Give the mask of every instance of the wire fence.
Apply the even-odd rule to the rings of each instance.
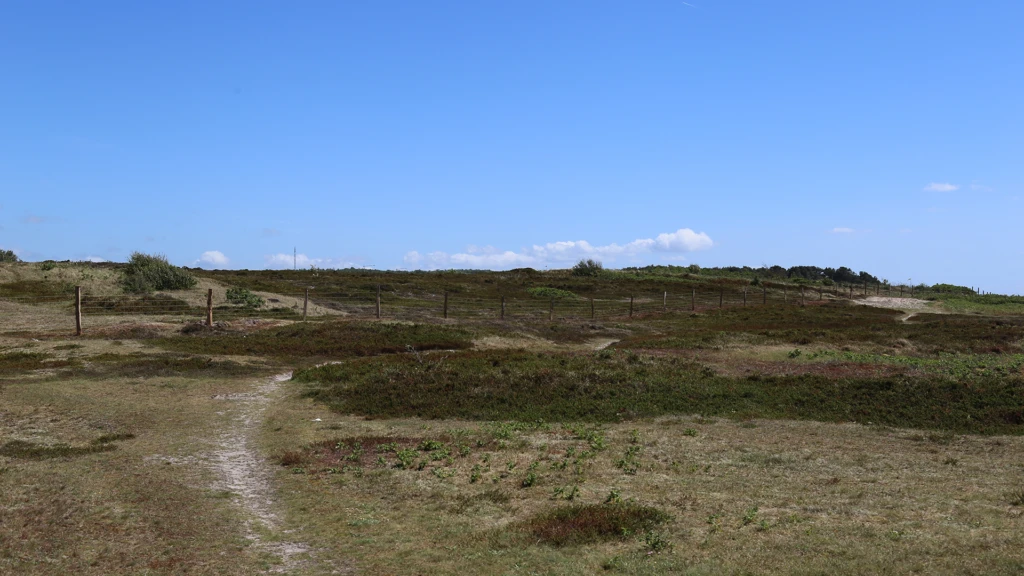
[[[129,317],[152,321],[197,322],[212,326],[216,323],[246,319],[317,320],[344,318],[384,319],[414,321],[444,320],[551,321],[574,320],[625,320],[660,314],[707,311],[713,309],[744,306],[806,305],[827,300],[860,298],[868,296],[914,296],[912,287],[876,285],[822,287],[779,284],[763,284],[759,286],[727,287],[696,287],[680,291],[597,297],[551,298],[500,296],[482,297],[457,292],[417,293],[378,289],[325,293],[309,290],[298,293],[266,295],[263,305],[257,307],[231,304],[220,289],[216,296],[213,289],[139,295],[92,295],[77,287],[69,294],[0,297],[0,302],[19,309],[23,315],[39,309],[62,318],[80,334],[90,319]],[[7,315],[17,312],[12,309],[3,313]]]

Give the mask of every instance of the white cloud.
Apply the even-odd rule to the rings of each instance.
[[[924,187],[924,191],[939,192],[952,192],[957,190],[961,187],[959,185],[948,183],[943,183],[933,182]]]
[[[618,258],[633,259],[642,255],[657,253],[666,258],[677,260],[681,253],[707,249],[714,245],[708,234],[684,228],[672,233],[663,233],[653,238],[638,239],[623,245],[615,244],[595,246],[585,240],[553,242],[524,248],[518,252],[487,247],[469,246],[465,252],[453,254],[438,251],[422,254],[417,251],[408,252],[404,258],[405,264],[412,268],[426,269],[445,268],[486,268],[503,269],[519,267],[535,267],[547,265],[568,265],[584,258],[594,258],[606,263],[613,262]]]
[[[106,262],[108,261],[104,258],[96,256],[87,256],[82,260],[89,262],[98,263],[102,262]]]
[[[229,265],[229,259],[220,251],[213,250],[204,252],[192,265],[205,265],[223,267]]]
[[[290,269],[294,266],[300,269],[305,269],[315,265],[318,268],[325,268],[334,269],[355,267],[354,263],[337,259],[327,258],[311,258],[304,254],[291,254],[279,253],[277,254],[264,256],[265,263],[267,268],[280,269]]]
[[[845,227],[837,227],[832,229],[832,233],[846,234],[853,233],[855,230],[851,228]]]

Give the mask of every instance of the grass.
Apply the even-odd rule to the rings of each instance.
[[[929,573],[1017,574],[1024,570],[1020,460],[1023,447],[1022,318],[1013,315],[921,314],[904,323],[900,312],[836,303],[651,313],[661,302],[640,300],[633,320],[546,322],[546,301],[536,299],[541,314],[502,321],[467,318],[418,325],[337,318],[334,322],[224,322],[215,329],[187,328],[172,314],[111,325],[87,321],[88,340],[34,330],[30,322],[45,311],[68,319],[67,307],[17,306],[19,332],[0,333],[0,573],[256,573],[279,569],[299,574],[356,573],[506,574]],[[200,272],[203,289],[174,295],[194,308],[205,304],[205,289],[242,286],[297,309],[277,293],[308,284],[360,296],[383,284],[385,303],[451,294],[454,298],[529,297],[530,288],[549,288],[619,299],[628,293],[709,285],[709,278],[608,273],[596,279],[522,270],[499,273],[381,273],[369,271]],[[277,526],[263,533],[264,541],[303,541],[314,553],[297,565],[279,566],[274,551],[247,542],[245,492],[224,483],[212,453],[224,443],[267,465]],[[57,263],[50,271],[0,268],[0,283],[37,279],[117,287],[115,266],[93,281],[80,277],[94,269]],[[267,387],[267,375],[295,367],[297,384]],[[593,351],[597,338],[621,341],[611,349]],[[344,363],[308,368],[333,359]]]
[[[380,418],[415,417],[434,419],[584,421],[613,422],[675,413],[748,418],[788,418],[838,422],[856,422],[980,433],[1024,433],[1024,379],[978,376],[969,386],[957,382],[907,378],[833,378],[812,375],[738,378],[719,376],[706,366],[681,359],[631,354],[565,354],[489,351],[423,359],[408,356],[367,359],[297,371],[294,380],[312,384],[307,395],[340,412]]]

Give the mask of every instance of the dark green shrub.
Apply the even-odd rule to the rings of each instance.
[[[583,276],[587,277],[600,275],[604,270],[601,262],[591,259],[581,260],[571,268],[571,274],[574,276]]]
[[[261,308],[265,303],[263,298],[244,288],[232,287],[227,290],[226,296],[229,303],[242,306],[248,308]]]
[[[19,257],[11,250],[0,250],[0,263],[5,263],[9,262],[13,263],[20,262]]]
[[[189,273],[176,266],[170,264],[164,255],[149,255],[138,252],[134,252],[131,256],[127,265],[124,269],[121,284],[124,291],[134,293],[144,293],[159,290],[181,290],[194,288],[197,284],[197,280]]]
[[[533,287],[527,289],[527,293],[535,297],[548,299],[571,300],[577,299],[577,295],[570,291],[548,287]]]

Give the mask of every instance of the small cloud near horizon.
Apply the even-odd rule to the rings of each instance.
[[[225,256],[222,252],[215,250],[203,252],[201,256],[192,264],[202,266],[206,265],[219,267],[223,267],[229,265],[229,258]]]
[[[948,183],[933,182],[924,187],[924,191],[937,192],[952,192],[960,189],[960,185]]]
[[[491,246],[482,247],[470,246],[463,252],[450,254],[438,250],[423,254],[414,250],[404,255],[404,262],[410,269],[466,268],[477,269],[504,269],[520,267],[536,267],[548,265],[570,265],[582,259],[590,258],[599,259],[606,263],[615,262],[617,258],[634,259],[642,255],[659,254],[663,257],[673,257],[682,253],[708,249],[715,244],[705,232],[696,232],[688,228],[681,228],[674,232],[660,234],[652,238],[641,238],[625,244],[593,245],[585,240],[553,242],[524,248],[519,251],[501,250]]]

